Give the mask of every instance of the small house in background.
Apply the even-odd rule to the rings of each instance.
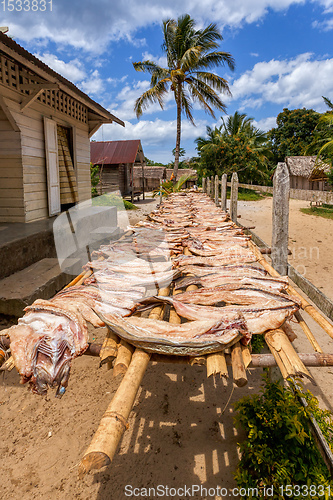
[[[122,141],[109,141],[91,142],[91,162],[95,165],[99,165],[99,176],[100,180],[97,189],[101,194],[119,190],[123,197],[129,196],[133,199],[134,196],[144,192],[143,179],[146,164],[142,146],[140,140],[124,140]],[[137,182],[135,184],[133,177],[135,169],[138,176]]]
[[[67,80],[0,31],[0,209],[0,222],[29,222],[47,218],[57,214],[78,202],[88,200],[91,196],[90,163],[90,138],[102,124],[115,122],[124,126],[123,122],[114,116]]]
[[[146,166],[144,170],[144,184],[145,192],[153,191],[154,189],[158,189],[160,185],[160,181],[170,180],[173,170],[172,168],[167,168],[163,166]],[[197,181],[197,174],[196,170],[192,169],[178,169],[178,179],[184,175],[192,175],[191,179],[187,180],[183,187],[186,188],[192,187]],[[134,169],[134,189],[137,189],[139,187],[141,182],[140,171],[136,166]]]
[[[330,190],[326,175],[330,170],[330,166],[323,162],[316,162],[316,156],[290,156],[285,158],[285,162],[287,165],[290,175],[290,189],[319,190],[321,191]]]

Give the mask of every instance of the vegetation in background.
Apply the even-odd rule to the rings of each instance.
[[[138,209],[138,207],[130,202],[124,199],[116,193],[108,193],[100,196],[99,196],[93,200],[93,205],[100,206],[116,206],[118,210],[123,210],[124,208],[127,210]]]
[[[216,50],[223,39],[222,35],[216,24],[212,23],[203,29],[195,30],[195,22],[187,13],[176,19],[169,19],[163,22],[163,42],[162,49],[167,58],[167,68],[164,68],[149,60],[133,63],[135,70],[143,72],[148,72],[151,76],[150,88],[141,95],[136,101],[134,109],[138,118],[150,104],[157,103],[163,108],[165,99],[168,92],[173,92],[177,110],[177,126],[174,171],[174,178],[176,182],[178,171],[181,134],[181,122],[182,112],[193,124],[192,105],[196,101],[207,113],[214,117],[213,107],[225,112],[225,105],[220,97],[221,93],[230,94],[228,83],[225,79],[207,70],[226,64],[232,71],[234,67],[234,60],[230,53]]]
[[[251,339],[251,341],[252,353],[257,354],[259,354],[263,349],[266,344],[263,336],[261,335],[253,335]]]
[[[308,147],[312,141],[314,136],[314,131],[319,122],[320,114],[311,109],[304,108],[291,110],[284,108],[282,112],[277,117],[277,126],[268,132],[268,136],[273,157],[274,166],[279,162],[283,162],[286,156],[301,156],[305,155]]]
[[[145,162],[147,166],[160,166],[167,167],[167,165],[163,164],[160,162],[153,162],[155,161],[148,159],[146,156],[145,158]]]
[[[253,125],[253,118],[249,117],[245,114],[236,113],[232,116],[229,116],[226,123],[223,121],[222,126],[213,128],[207,127],[207,136],[196,138],[197,149],[200,157],[199,172],[199,179],[216,174],[220,176],[225,173],[229,175],[237,171],[240,183],[251,183],[265,185],[270,184],[270,165],[269,161],[271,154],[267,146],[267,139],[266,134]]]
[[[91,193],[93,198],[97,196],[98,196],[97,187],[97,186],[99,182],[99,166],[97,165],[94,166],[92,162],[90,162],[90,166],[91,186]]]
[[[262,194],[258,193],[253,190],[239,187],[238,190],[238,200],[243,201],[257,201],[263,199],[264,197]],[[231,190],[228,186],[227,191],[227,199],[230,199],[231,191]]]
[[[333,206],[331,205],[327,205],[323,204],[322,206],[312,206],[308,208],[301,208],[300,211],[305,214],[319,216],[329,219],[333,219]]]
[[[189,180],[193,178],[193,174],[183,174],[178,180],[175,184],[174,184],[172,180],[167,180],[162,183],[161,188],[158,188],[153,191],[153,197],[159,196],[162,191],[162,196],[167,196],[172,193],[181,191],[182,188],[185,183]]]
[[[257,488],[262,494],[258,497],[263,497],[263,487],[274,486],[274,496],[269,498],[289,498],[279,494],[279,486],[284,485],[320,485],[333,487],[333,482],[313,438],[308,426],[308,420],[311,413],[315,417],[326,439],[332,448],[333,423],[331,413],[320,409],[318,405],[318,400],[308,391],[305,396],[309,407],[305,409],[297,399],[291,389],[285,388],[278,382],[271,383],[266,376],[264,386],[260,394],[244,397],[234,405],[238,413],[236,417],[236,426],[244,429],[247,437],[244,442],[240,444],[241,458],[235,474],[236,480],[239,488]],[[314,494],[291,497],[314,499],[330,498],[329,494],[320,496]],[[248,496],[247,498],[259,498],[256,496]]]

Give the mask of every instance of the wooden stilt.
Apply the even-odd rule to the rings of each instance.
[[[122,339],[119,344],[117,356],[114,364],[113,373],[114,378],[120,374],[124,376],[130,364],[134,350],[134,347],[126,342],[126,341]]]
[[[231,360],[233,375],[233,379],[238,387],[242,387],[246,385],[248,381],[244,364],[241,347],[239,341],[233,346],[231,348]]]
[[[116,334],[109,330],[108,329],[107,335],[103,343],[102,348],[100,352],[100,366],[107,363],[107,368],[108,370],[112,368],[112,363],[118,352],[118,348],[119,338]]]
[[[207,363],[206,361],[207,369],[207,378],[208,378],[212,375],[218,375],[219,373],[220,377],[223,377],[228,378],[228,371],[225,357],[224,352],[217,352],[219,353],[215,353],[207,355]]]

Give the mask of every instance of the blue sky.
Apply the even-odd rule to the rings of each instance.
[[[172,95],[166,100],[164,112],[154,104],[137,121],[133,109],[136,98],[149,87],[148,75],[135,72],[131,62],[149,59],[165,64],[161,46],[162,40],[161,23],[163,19],[174,18],[187,12],[196,20],[198,28],[214,21],[221,30],[224,38],[220,49],[232,53],[237,64],[234,73],[224,67],[215,71],[229,81],[232,97],[222,96],[229,115],[238,110],[254,118],[256,125],[266,131],[274,126],[277,114],[285,107],[291,109],[305,107],[321,112],[326,109],[322,99],[323,95],[333,100],[333,0],[204,0],[163,1],[159,0],[53,0],[51,12],[49,1],[37,0],[39,7],[47,8],[43,11],[19,12],[20,0],[8,2],[16,6],[10,13],[6,2],[1,4],[2,14],[1,25],[10,27],[9,33],[15,40],[81,89],[126,123],[125,128],[115,124],[103,126],[93,137],[97,140],[141,139],[145,156],[156,161],[169,162],[172,158],[171,152],[175,145],[175,126],[176,110]],[[183,118],[182,145],[188,157],[196,155],[194,138],[205,134],[206,126],[221,125],[221,113],[217,111],[215,120],[207,115],[195,104],[194,109],[195,127]]]

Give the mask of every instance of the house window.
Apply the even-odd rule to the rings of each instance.
[[[60,195],[61,211],[66,210],[77,203],[78,201],[77,181],[73,163],[73,154],[71,146],[70,133],[70,129],[57,125],[58,149],[59,178],[60,184]]]

